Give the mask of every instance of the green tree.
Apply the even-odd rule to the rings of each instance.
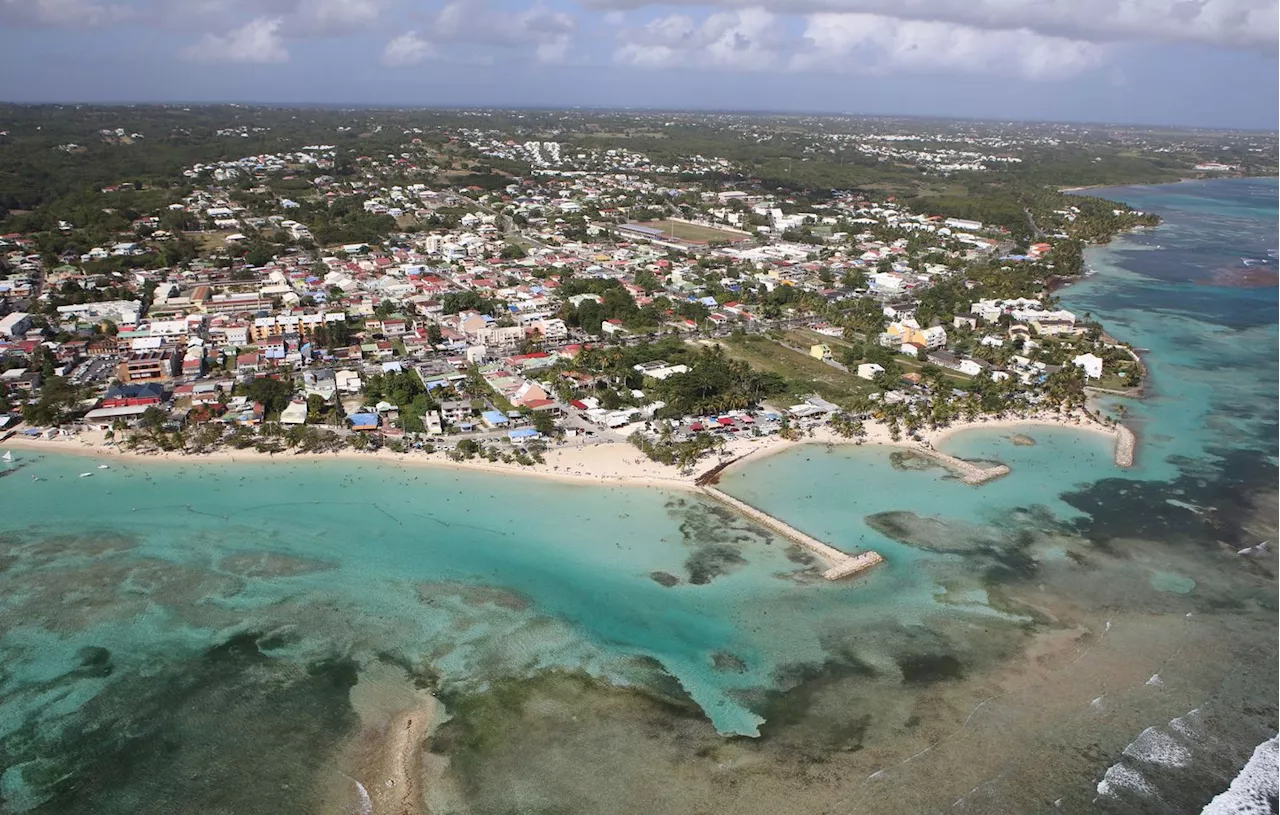
[[[554,418],[549,411],[537,411],[532,414],[532,425],[535,430],[545,436],[550,436],[556,433],[556,423]]]

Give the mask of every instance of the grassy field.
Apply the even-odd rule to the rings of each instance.
[[[748,237],[723,230],[664,219],[650,222],[646,222],[641,225],[663,231],[668,236],[674,235],[675,238],[692,243],[705,243],[715,240],[721,240],[735,242],[749,240]]]
[[[218,231],[216,232],[188,232],[184,233],[187,237],[191,239],[201,251],[213,251],[224,249],[228,246],[225,239],[232,234],[236,234],[232,231]]]
[[[815,344],[827,344],[832,350],[835,357],[839,360],[840,349],[852,347],[842,339],[827,337],[802,328],[789,331],[783,335],[787,343],[800,347],[808,347]],[[897,355],[896,358],[905,373],[919,372],[925,363],[903,355]],[[950,369],[942,369],[943,376],[954,383],[957,387],[961,387],[972,380],[970,376]]]
[[[746,362],[758,370],[774,373],[783,377],[789,383],[787,392],[772,399],[775,403],[795,404],[815,393],[832,402],[847,406],[855,396],[865,395],[876,391],[873,384],[829,365],[813,357],[792,350],[762,336],[746,335],[733,337],[721,343],[727,355]]]

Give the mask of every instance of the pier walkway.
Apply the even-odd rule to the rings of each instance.
[[[838,580],[858,573],[883,562],[882,556],[873,550],[851,556],[802,532],[774,517],[710,486],[702,488],[704,493],[785,537],[822,558],[830,567],[822,574],[826,580]]]

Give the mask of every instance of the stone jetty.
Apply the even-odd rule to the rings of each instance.
[[[703,488],[704,493],[785,537],[822,558],[830,567],[822,574],[825,579],[834,581],[856,574],[884,561],[878,552],[868,551],[855,555],[851,555],[822,542],[804,533],[768,514],[712,487],[708,486]]]
[[[1136,435],[1123,424],[1116,424],[1116,444],[1114,458],[1115,465],[1122,468],[1129,468],[1133,466],[1136,443]]]
[[[966,484],[979,485],[1010,473],[1010,468],[1003,464],[984,467],[975,464],[943,453],[931,447],[920,446],[914,449],[918,452],[934,459],[962,475],[962,479]]]

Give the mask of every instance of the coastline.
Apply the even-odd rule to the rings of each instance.
[[[149,452],[128,451],[106,442],[101,433],[88,430],[74,436],[48,440],[14,436],[0,443],[3,447],[34,452],[46,452],[134,462],[161,461],[186,464],[247,463],[286,461],[380,461],[406,465],[548,479],[573,484],[639,486],[702,492],[697,482],[702,471],[728,462],[725,471],[802,444],[884,446],[937,455],[936,446],[954,435],[972,430],[1010,430],[1022,426],[1047,426],[1120,437],[1119,426],[1104,425],[1088,415],[1039,413],[1026,416],[986,417],[919,432],[920,441],[891,438],[888,428],[876,421],[866,421],[866,435],[861,439],[839,436],[825,426],[815,428],[794,442],[776,436],[735,438],[728,442],[717,461],[708,462],[706,469],[683,471],[651,461],[630,444],[618,442],[552,447],[544,453],[545,463],[526,466],[512,463],[448,459],[443,453],[393,452],[385,448],[370,452],[347,449],[320,453],[261,453],[251,449],[237,450],[222,449],[207,453]]]
[[[1175,180],[1156,182],[1122,182],[1057,188],[1059,193],[1070,193],[1101,189],[1112,189],[1128,187],[1154,187],[1169,186],[1193,182],[1202,182],[1224,180],[1270,179],[1274,177],[1269,175],[1224,175],[1217,176],[1183,176]]]
[[[964,483],[975,486],[1012,473],[1008,465],[981,466],[942,452],[934,446],[957,434],[972,430],[1015,430],[1022,427],[1049,426],[1116,437],[1115,463],[1123,467],[1132,466],[1133,434],[1121,425],[1106,426],[1084,411],[1069,414],[1045,413],[1000,418],[984,417],[937,429],[920,431],[915,439],[894,440],[888,427],[877,421],[866,422],[863,438],[840,437],[825,425],[811,429],[801,438],[792,442],[779,436],[733,438],[710,467],[681,471],[649,460],[630,444],[615,442],[555,447],[544,453],[545,463],[526,466],[513,463],[449,459],[442,453],[395,453],[385,447],[373,452],[348,449],[322,453],[262,453],[255,450],[221,450],[199,454],[168,452],[159,453],[127,451],[107,442],[102,432],[86,431],[76,436],[45,440],[11,437],[0,445],[24,451],[86,456],[106,460],[136,463],[158,460],[169,463],[274,463],[280,461],[380,461],[402,465],[547,479],[568,484],[657,488],[695,493],[721,504],[806,549],[827,564],[822,577],[831,581],[844,579],[884,562],[876,551],[846,552],[816,539],[783,520],[716,489],[720,475],[747,460],[759,460],[800,444],[875,446],[896,448],[932,458],[962,477]]]

